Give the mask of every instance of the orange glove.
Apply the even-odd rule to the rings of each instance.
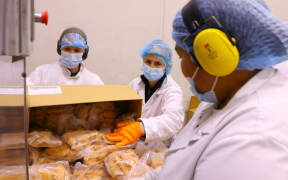
[[[144,133],[141,126],[141,122],[129,122],[131,123],[123,124],[117,124],[118,129],[115,130],[114,133],[108,134],[107,133],[106,138],[110,141],[115,141],[119,142],[115,145],[120,146],[122,146],[136,142],[140,137],[144,135]],[[122,125],[124,126],[121,126]]]
[[[130,121],[128,122],[121,122],[117,123],[117,127],[118,129],[126,126],[130,124],[135,123],[135,122]]]

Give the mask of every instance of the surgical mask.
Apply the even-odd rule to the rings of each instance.
[[[160,80],[163,76],[164,74],[164,70],[161,68],[152,68],[145,64],[143,64],[142,69],[143,72],[145,77],[150,81],[153,82]]]
[[[211,90],[204,93],[202,93],[198,92],[195,86],[195,82],[194,81],[195,77],[199,70],[199,68],[198,66],[194,73],[191,79],[191,77],[186,77],[191,86],[190,89],[194,95],[198,97],[201,101],[209,102],[215,104],[217,106],[219,102],[218,101],[214,90],[218,80],[218,77],[216,77],[214,82],[213,83]]]
[[[82,59],[83,53],[70,53],[64,52],[62,51],[61,53],[60,60],[65,66],[66,67],[69,69],[73,69],[75,68],[82,62],[83,58]]]

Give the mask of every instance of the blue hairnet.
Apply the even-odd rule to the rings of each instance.
[[[246,70],[263,69],[272,66],[288,59],[288,55],[287,51],[288,47],[288,26],[273,15],[263,0],[197,0],[198,9],[204,19],[214,15],[223,26],[228,33],[237,39],[237,45],[240,55],[240,60],[237,69],[248,69]],[[183,21],[181,11],[180,9],[174,20],[172,36],[178,46],[189,52],[192,58],[193,47],[185,47],[182,41],[189,33],[186,28]]]
[[[144,61],[144,59],[147,54],[151,54],[155,56],[160,59],[164,64],[166,69],[166,73],[167,75],[171,73],[173,63],[172,60],[172,53],[171,49],[167,43],[161,40],[153,40],[151,41],[145,45],[141,52],[141,55],[143,59]]]
[[[80,34],[72,32],[73,33],[68,33],[64,35],[60,41],[60,43],[61,49],[67,46],[72,46],[81,48],[84,52],[87,47],[87,43],[85,39]],[[77,27],[73,27],[73,28],[77,28],[81,30],[86,36],[87,37],[86,33],[81,29]],[[68,27],[67,29],[69,29]]]

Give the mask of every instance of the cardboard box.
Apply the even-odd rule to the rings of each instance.
[[[124,85],[115,86],[105,85],[99,86],[60,86],[61,93],[44,94],[38,93],[38,95],[27,95],[27,117],[28,123],[34,111],[32,110],[50,107],[63,107],[71,105],[80,104],[104,102],[115,102],[120,109],[121,113],[130,112],[134,112],[137,114],[137,118],[141,118],[142,106],[142,98],[132,89],[128,86]],[[5,142],[1,143],[1,137],[4,136],[6,141],[8,136],[11,132],[11,139],[15,139],[15,133],[19,133],[24,138],[24,95],[0,95],[0,126],[2,131],[0,133],[0,143],[3,147],[0,147],[1,153],[5,153],[0,158],[0,165],[15,165],[25,164],[24,142],[21,144],[22,148],[18,150],[19,146],[12,151],[8,146],[5,147]],[[50,92],[46,90],[51,87],[45,86],[35,86],[39,92]],[[14,153],[21,151],[21,157],[16,157]],[[15,144],[9,144],[12,148]],[[7,164],[3,162],[10,162]],[[15,164],[11,162],[15,162]]]
[[[52,94],[34,95],[28,95],[28,108],[29,120],[36,109],[42,108],[44,109],[48,107],[56,107],[65,108],[65,106],[80,104],[89,104],[101,102],[114,102],[120,110],[122,112],[120,113],[133,112],[137,114],[137,118],[141,118],[142,106],[142,99],[133,89],[126,85],[114,85],[76,86],[71,86],[67,85],[65,86],[61,86],[61,93]],[[40,86],[33,86],[36,87],[42,87]]]
[[[199,98],[195,96],[191,96],[189,107],[187,117],[187,122],[189,122],[189,121],[192,117],[197,108],[200,103],[200,102]]]

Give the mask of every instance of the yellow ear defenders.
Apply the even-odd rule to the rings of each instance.
[[[214,76],[224,76],[228,75],[234,71],[237,67],[239,62],[239,52],[236,46],[236,39],[230,36],[224,29],[216,17],[212,16],[204,20],[201,15],[197,7],[196,0],[191,0],[182,10],[182,15],[184,23],[188,30],[190,34],[182,41],[189,47],[193,46],[193,52],[194,58],[199,66],[203,69],[210,74]]]
[[[65,34],[72,33],[77,33],[79,34],[85,39],[87,47],[84,52],[83,54],[83,58],[82,56],[83,60],[84,60],[88,57],[89,47],[87,44],[87,37],[85,33],[81,30],[79,28],[71,27],[73,28],[69,28],[64,31],[61,35],[58,41],[57,42],[57,52],[60,56],[61,54],[61,40]]]

